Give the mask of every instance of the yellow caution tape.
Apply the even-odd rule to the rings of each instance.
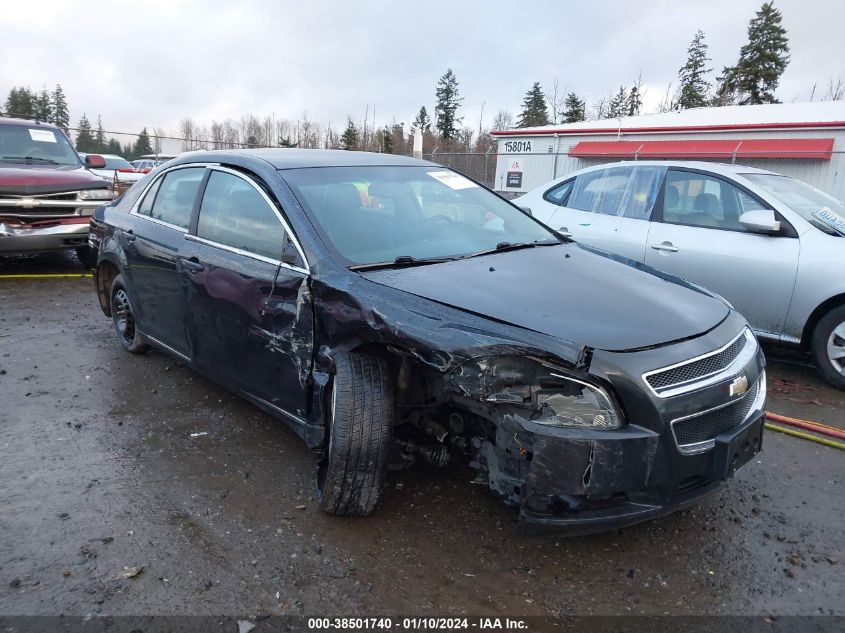
[[[93,273],[79,273],[77,274],[16,274],[0,275],[0,279],[30,279],[53,278],[89,278],[93,277]]]

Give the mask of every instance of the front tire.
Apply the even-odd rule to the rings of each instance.
[[[113,280],[110,292],[111,313],[116,333],[119,341],[126,351],[135,354],[144,354],[149,348],[136,326],[134,313],[128,292],[121,275],[117,275]]]
[[[386,363],[373,357],[357,354],[351,354],[338,360],[330,389],[327,418],[329,441],[327,453],[318,467],[317,490],[320,508],[328,513],[343,516],[367,516],[373,511],[380,498],[385,479],[392,435],[393,415],[393,389],[388,376]]]
[[[817,324],[813,332],[811,343],[811,349],[817,368],[824,378],[834,386],[845,391],[845,305],[830,310]]]

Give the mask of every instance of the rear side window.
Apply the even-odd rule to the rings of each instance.
[[[184,229],[188,228],[195,199],[205,171],[205,167],[178,169],[167,173],[158,188],[149,214],[151,218],[165,222]],[[142,213],[152,190],[152,188],[145,198],[139,213]]]
[[[562,206],[566,204],[568,198],[572,190],[575,180],[571,179],[556,186],[550,189],[544,194],[543,198],[550,203]]]
[[[572,208],[607,215],[645,220],[649,219],[656,200],[665,168],[657,166],[617,166],[586,173],[577,177],[565,206]]]
[[[204,193],[199,215],[196,236],[221,244],[273,259],[281,262],[285,233],[284,228],[275,211],[253,185],[242,178],[225,172],[212,171]]]
[[[154,182],[145,195],[138,209],[139,214],[147,216],[151,216],[153,203],[157,192],[163,179],[161,177]]]

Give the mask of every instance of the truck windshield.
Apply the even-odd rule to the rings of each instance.
[[[43,126],[31,125],[0,124],[0,162],[6,163],[58,165],[69,165],[76,166],[80,165],[80,160],[64,133],[56,129]]]
[[[280,172],[323,236],[351,265],[421,263],[468,256],[496,250],[508,250],[561,243],[555,234],[517,208],[462,175],[443,167],[391,166],[353,166],[340,167],[292,169]]]
[[[831,196],[805,183],[790,177],[780,175],[748,173],[742,176],[759,186],[786,205],[820,230],[831,235],[845,236],[845,205]]]

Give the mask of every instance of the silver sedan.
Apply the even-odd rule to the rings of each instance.
[[[835,386],[845,388],[845,204],[800,181],[772,172],[736,165],[681,161],[639,161],[605,164],[575,172],[528,193],[515,201],[549,226],[585,244],[616,253],[703,286],[721,295],[744,315],[761,338],[810,349],[821,374]]]

